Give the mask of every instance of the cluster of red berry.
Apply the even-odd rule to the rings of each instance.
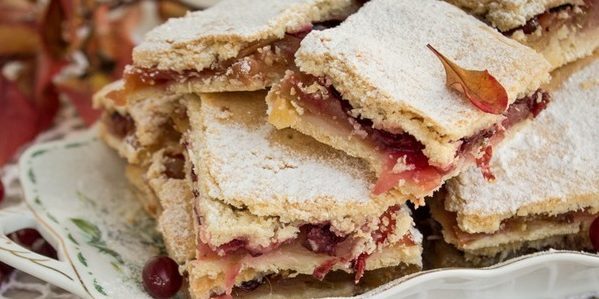
[[[38,231],[32,228],[26,228],[10,234],[8,237],[15,242],[24,247],[39,254],[56,259],[57,257],[57,252],[41,235]],[[14,270],[12,267],[3,263],[0,263],[0,282],[4,282]],[[5,193],[3,184],[0,180],[0,204],[4,199]]]

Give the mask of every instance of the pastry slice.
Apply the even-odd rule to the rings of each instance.
[[[130,164],[126,167],[126,176],[135,188],[137,192],[137,198],[143,203],[150,201],[156,201],[160,208],[157,212],[149,214],[156,217],[158,229],[161,233],[168,255],[178,263],[183,265],[195,258],[196,250],[195,237],[196,233],[193,223],[193,210],[192,206],[193,196],[190,182],[186,178],[184,151],[182,146],[170,146],[159,150],[152,155],[151,160],[144,164],[145,166]]]
[[[490,29],[483,23],[459,9],[445,2],[430,0],[374,0],[366,3],[363,8],[336,28],[309,33],[296,54],[298,70],[288,71],[283,81],[273,87],[267,98],[269,106],[269,121],[278,128],[291,127],[349,154],[366,160],[377,175],[378,180],[373,190],[376,195],[397,187],[403,193],[418,200],[431,194],[446,180],[475,162],[484,168],[492,152],[493,145],[499,141],[504,131],[525,119],[534,117],[545,107],[550,97],[538,87],[549,79],[549,63],[534,51]],[[462,94],[447,86],[443,65],[427,45],[431,46],[463,68],[473,70],[486,70],[497,79],[506,91],[508,107],[503,114],[490,114],[478,109]]]
[[[552,64],[553,68],[557,68],[567,63],[591,54],[595,49],[599,48],[599,0],[545,0],[523,1],[500,0],[496,1],[483,0],[479,1],[465,0],[447,0],[481,17],[504,34],[534,49],[543,55]]]
[[[536,120],[502,144],[491,163],[496,179],[494,183],[487,183],[478,171],[468,170],[447,183],[445,194],[431,204],[432,216],[442,225],[444,240],[471,256],[484,256],[507,255],[511,252],[525,248],[539,248],[548,247],[578,249],[591,248],[588,231],[591,222],[599,216],[599,161],[596,154],[599,150],[599,132],[595,129],[599,124],[599,81],[597,75],[599,71],[599,60],[595,59],[590,65],[582,64],[583,68],[575,72],[553,91],[554,102]],[[575,65],[568,68],[576,68],[581,65]]]
[[[178,144],[182,134],[187,128],[187,118],[184,105],[180,102],[186,95],[169,93],[159,88],[144,88],[128,94],[126,105],[116,105],[110,97],[111,94],[119,90],[124,86],[124,82],[120,80],[106,86],[93,96],[94,108],[102,110],[102,115],[98,123],[101,138],[109,145],[117,150],[121,156],[125,157],[129,163],[138,165],[150,160],[153,153],[166,146]]]
[[[332,26],[344,19],[359,7],[358,2],[354,0],[224,0],[208,9],[189,13],[183,17],[172,19],[148,33],[142,43],[133,50],[133,64],[125,72],[126,90],[132,90],[148,86],[160,86],[168,91],[182,93],[197,92],[247,91],[264,89],[281,79],[288,67],[293,61],[293,56],[305,34],[313,29]],[[111,97],[118,101],[122,102],[123,93],[114,93]]]
[[[362,161],[350,157],[293,130],[277,130],[266,122],[265,92],[248,93],[204,94],[187,102],[191,129],[184,136],[193,169],[192,174],[198,230],[198,259],[188,264],[191,294],[198,298],[227,294],[236,286],[243,286],[273,275],[291,277],[302,274],[322,279],[331,271],[339,270],[353,274],[352,281],[359,282],[365,271],[404,265],[421,266],[421,235],[414,229],[409,210],[403,203],[405,199],[392,192],[379,196],[372,196],[368,190],[374,179]]]
[[[186,152],[179,142],[181,131],[185,130],[186,114],[180,97],[169,95],[157,90],[148,89],[131,94],[131,100],[127,106],[115,106],[105,95],[120,86],[123,82],[117,82],[106,87],[94,97],[95,107],[103,109],[103,115],[98,124],[101,138],[128,161],[125,174],[132,186],[137,198],[142,204],[147,213],[157,219],[158,229],[162,234],[167,252],[178,263],[183,264],[195,258],[195,234],[192,218],[192,198],[191,185],[186,177],[185,156]]]

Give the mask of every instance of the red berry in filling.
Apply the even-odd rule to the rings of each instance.
[[[599,216],[594,219],[594,220],[591,225],[590,228],[589,234],[591,242],[595,250],[595,251],[599,252]]]
[[[345,239],[345,238],[337,236],[335,233],[330,230],[330,225],[321,226],[311,225],[306,225],[304,229],[306,230],[306,239],[302,245],[307,249],[314,252],[319,253],[325,253],[329,255],[335,255],[335,251],[337,244]]]
[[[150,259],[144,266],[142,274],[143,284],[146,291],[154,298],[169,298],[174,296],[178,292],[181,287],[183,279],[179,272],[179,267],[177,263],[167,256],[157,256]]]
[[[134,131],[135,127],[134,121],[130,115],[123,115],[117,112],[113,112],[110,116],[110,122],[109,129],[113,134],[122,138],[126,137],[128,135]]]
[[[166,156],[164,160],[164,164],[165,168],[164,173],[168,178],[177,179],[185,179],[185,173],[184,169],[185,161],[183,154],[171,154]]]

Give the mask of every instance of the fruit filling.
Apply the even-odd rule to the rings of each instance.
[[[456,221],[457,217],[456,213],[444,210],[440,212],[443,219],[438,219],[444,222],[444,229],[449,230],[452,232],[460,246],[463,246],[486,237],[493,237],[512,232],[525,230],[537,223],[541,224],[546,223],[561,223],[565,224],[580,223],[590,223],[599,215],[591,213],[587,208],[587,210],[573,211],[557,215],[538,215],[519,217],[513,217],[502,221],[498,231],[491,233],[469,233],[461,230]]]
[[[392,132],[375,128],[371,120],[363,118],[356,114],[350,103],[341,96],[328,79],[305,74],[298,71],[289,71],[281,83],[278,100],[274,103],[270,113],[270,121],[279,127],[289,126],[295,117],[309,116],[325,123],[330,128],[350,137],[357,136],[360,141],[377,153],[381,168],[378,180],[373,190],[373,194],[381,194],[399,185],[403,186],[407,184],[418,189],[423,193],[430,193],[441,185],[443,176],[449,173],[454,166],[440,167],[430,164],[428,157],[423,153],[424,145],[409,133],[399,130]],[[530,96],[518,100],[510,106],[504,114],[505,118],[501,123],[462,140],[458,154],[459,158],[469,159],[479,164],[488,180],[493,178],[488,165],[492,155],[492,145],[499,141],[506,129],[527,118],[537,116],[546,106],[550,99],[546,92],[539,90]]]
[[[170,82],[174,82],[183,83],[189,80],[197,79],[201,80],[213,77],[222,76],[229,80],[237,80],[245,84],[249,83],[257,77],[264,79],[273,74],[282,74],[286,70],[288,65],[293,62],[293,55],[299,47],[301,41],[305,34],[291,34],[287,33],[283,39],[272,41],[263,41],[256,43],[241,51],[239,57],[217,63],[212,68],[201,70],[186,70],[181,72],[169,70],[161,70],[150,68],[130,68],[126,74],[126,80],[138,80],[135,84],[148,85],[153,85],[166,84]]]
[[[229,257],[233,259],[239,259],[245,257],[257,257],[274,251],[285,245],[300,247],[312,252],[331,257],[313,271],[313,276],[322,280],[331,269],[338,264],[352,263],[354,269],[356,282],[362,277],[369,254],[365,252],[359,253],[354,252],[357,245],[361,240],[350,235],[340,235],[333,231],[329,223],[305,224],[300,227],[300,232],[296,238],[280,243],[274,243],[265,248],[248,247],[249,241],[242,239],[235,239],[225,244],[215,247],[208,245],[198,238],[198,258],[211,259]],[[400,206],[393,206],[380,216],[378,229],[370,233],[377,248],[382,248],[388,245],[386,241],[394,232],[396,225],[396,221]],[[394,242],[394,246],[401,244],[408,246],[414,245],[411,234],[407,233],[400,241]]]
[[[294,55],[304,37],[312,30],[321,30],[339,25],[340,21],[329,21],[313,24],[308,24],[296,32],[289,32],[281,39],[271,39],[258,41],[241,50],[237,57],[215,63],[209,68],[198,70],[193,69],[180,71],[168,70],[161,70],[154,68],[144,68],[129,66],[125,71],[123,76],[125,83],[124,89],[111,92],[108,96],[117,103],[122,104],[126,103],[126,97],[129,92],[150,86],[165,85],[172,83],[183,83],[193,80],[206,81],[208,82],[214,78],[218,78],[231,84],[248,85],[255,81],[268,82],[274,82],[279,80],[294,62]]]
[[[584,30],[595,27],[599,25],[599,0],[585,0],[583,5],[578,5],[566,4],[551,9],[528,20],[527,23],[521,26],[502,33],[509,36],[517,32],[521,32],[526,35],[536,35],[540,37],[543,33],[556,30],[565,25],[571,25],[584,31]]]
[[[114,111],[115,112],[104,114],[103,118],[103,122],[106,124],[107,128],[111,134],[119,138],[123,138],[133,133],[135,129],[135,125],[134,121],[129,114],[122,114],[118,112]]]

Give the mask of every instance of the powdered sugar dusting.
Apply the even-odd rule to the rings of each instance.
[[[285,200],[292,202],[309,202],[317,203],[321,200],[345,202],[367,202],[371,200],[369,187],[372,183],[372,176],[364,163],[325,146],[308,137],[291,130],[277,130],[266,122],[266,107],[262,99],[258,105],[254,100],[244,106],[237,101],[229,107],[232,117],[225,121],[218,117],[224,101],[218,102],[207,100],[202,102],[201,113],[205,129],[203,139],[205,145],[202,159],[216,183],[210,191],[213,198],[220,198],[226,201],[242,198],[252,198],[258,202]]]
[[[491,166],[496,178],[495,183],[486,183],[478,169],[471,169],[454,180],[448,183],[450,208],[465,214],[487,215],[504,214],[512,215],[525,205],[540,205],[552,199],[565,200],[575,197],[595,195],[599,194],[599,160],[596,156],[599,151],[599,90],[599,85],[582,88],[581,83],[595,79],[599,73],[599,59],[576,73],[563,83],[561,88],[553,92],[553,100],[545,111],[527,126],[515,134],[499,148],[492,162]]]
[[[344,201],[369,201],[369,182],[363,178],[369,175],[363,171],[344,165],[356,163],[338,156],[330,158],[316,155],[306,152],[296,152],[286,144],[281,144],[271,141],[287,133],[294,138],[303,139],[307,138],[291,132],[279,131],[265,123],[257,128],[250,128],[237,125],[216,125],[208,130],[206,138],[207,147],[217,151],[213,153],[215,160],[211,165],[220,186],[220,191],[225,198],[247,197],[253,196],[258,200],[275,200],[280,197],[294,201],[316,201],[322,197]],[[297,143],[307,142],[314,143],[310,140],[301,140]]]
[[[342,16],[355,10],[354,0],[224,0],[206,10],[192,12],[183,17],[171,19],[149,32],[145,37],[144,42],[135,48],[133,58],[135,66],[151,67],[181,71],[187,69],[203,70],[218,61],[222,61],[236,57],[242,49],[256,42],[277,38],[282,38],[286,32],[292,32],[308,24]]]
[[[296,61],[301,70],[309,73],[331,77],[339,91],[367,118],[384,123],[381,127],[399,127],[416,117],[425,118],[423,127],[432,127],[440,135],[451,134],[452,140],[471,135],[497,122],[501,117],[482,112],[445,85],[446,76],[442,65],[426,47],[428,43],[465,69],[487,70],[505,87],[511,103],[524,94],[536,90],[543,81],[548,80],[549,65],[539,54],[491,29],[485,24],[455,7],[442,1],[426,0],[377,0],[366,3],[363,8],[337,27],[322,31],[314,31],[307,35],[296,55]],[[409,132],[421,140],[413,128],[404,127]]]

